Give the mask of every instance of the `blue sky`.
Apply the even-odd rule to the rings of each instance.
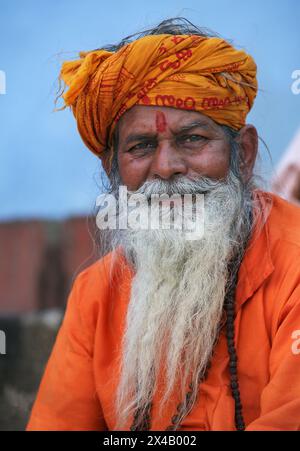
[[[90,212],[101,189],[101,164],[84,146],[77,132],[74,119],[70,111],[53,112],[57,78],[61,62],[75,56],[78,51],[96,48],[106,44],[118,42],[124,36],[156,24],[165,18],[180,15],[186,17],[197,25],[210,28],[249,52],[256,59],[260,90],[253,109],[247,120],[257,126],[260,135],[267,143],[275,164],[300,125],[300,95],[294,95],[291,90],[293,70],[300,70],[300,2],[296,0],[274,1],[270,0],[245,2],[234,0],[217,0],[210,2],[199,0],[153,0],[146,2],[133,0],[108,2],[92,0],[42,0],[0,0],[0,69],[6,72],[6,94],[0,97],[0,220],[40,217],[47,218],[60,218]],[[263,176],[268,179],[272,169],[265,150],[262,146]]]

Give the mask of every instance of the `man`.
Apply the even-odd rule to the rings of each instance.
[[[80,60],[64,63],[60,76],[70,88],[64,95],[65,104],[72,106],[80,133],[86,145],[100,157],[110,180],[110,192],[120,205],[119,186],[126,186],[129,194],[147,198],[140,215],[151,205],[153,195],[176,195],[185,200],[188,194],[204,196],[204,215],[197,218],[204,221],[203,236],[187,240],[187,229],[122,228],[100,233],[107,243],[105,256],[85,270],[77,277],[69,297],[65,317],[43,377],[26,430],[166,430],[300,430],[300,385],[299,380],[300,336],[300,210],[277,196],[258,189],[252,174],[259,144],[255,126],[244,123],[257,92],[256,67],[252,57],[221,39],[206,34],[185,20],[168,20],[136,39],[128,38],[115,48],[82,53]],[[118,219],[124,221],[123,209],[117,213]]]

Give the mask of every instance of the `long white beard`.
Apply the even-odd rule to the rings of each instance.
[[[196,387],[193,393],[192,404],[195,400],[197,393],[197,382],[204,373],[214,347],[221,324],[226,284],[228,277],[227,269],[228,261],[239,246],[244,247],[247,236],[247,221],[244,217],[243,192],[240,182],[231,172],[226,182],[217,182],[204,177],[194,182],[182,178],[177,182],[146,182],[137,192],[149,195],[153,193],[205,193],[205,212],[204,235],[199,241],[188,241],[182,232],[177,230],[125,230],[116,237],[114,245],[121,245],[127,258],[133,265],[135,270],[123,341],[121,376],[118,388],[116,405],[118,420],[117,429],[121,429],[137,409],[143,414],[157,387],[158,373],[163,379],[164,392],[160,402],[160,414],[176,386],[182,402],[190,381]]]

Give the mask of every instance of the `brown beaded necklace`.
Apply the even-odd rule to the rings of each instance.
[[[237,282],[239,265],[236,264],[236,261],[232,260],[228,265],[229,277],[224,303],[224,310],[226,314],[226,335],[229,358],[230,386],[235,405],[235,422],[236,430],[241,431],[245,431],[245,425],[243,417],[238,379],[237,364],[237,356],[235,348],[234,331],[235,301],[235,293]],[[185,412],[189,412],[191,408],[191,402],[193,390],[193,385],[189,384],[189,390],[186,394],[185,399],[185,403],[178,404],[176,414],[173,415],[171,419],[171,424],[165,429],[168,431],[173,431],[177,429],[186,414]],[[130,428],[131,431],[146,431],[151,429],[151,417],[152,401],[146,406],[145,413],[140,421],[138,420],[140,417],[140,413],[139,409],[135,412],[133,422]],[[204,376],[200,379],[199,384],[205,380],[207,376],[209,368],[211,367],[211,362],[208,362]]]

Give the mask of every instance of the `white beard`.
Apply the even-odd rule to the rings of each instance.
[[[243,200],[243,191],[240,181],[231,173],[226,181],[217,182],[204,177],[194,182],[183,178],[173,184],[168,182],[146,182],[137,192],[146,194],[167,192],[168,194],[181,193],[205,192],[205,217],[204,236],[198,241],[188,241],[182,232],[177,230],[128,230],[120,232],[115,239],[114,246],[121,245],[128,260],[134,266],[135,272],[127,315],[125,333],[123,339],[121,378],[118,386],[116,407],[118,419],[117,429],[121,429],[137,409],[143,414],[157,387],[157,374],[164,375],[163,382],[164,392],[160,402],[160,415],[175,387],[182,402],[189,383],[192,382],[196,388],[193,392],[192,403],[196,401],[197,389],[197,382],[203,375],[211,357],[221,324],[226,284],[228,277],[227,268],[228,262],[239,245],[243,250],[249,233]]]

